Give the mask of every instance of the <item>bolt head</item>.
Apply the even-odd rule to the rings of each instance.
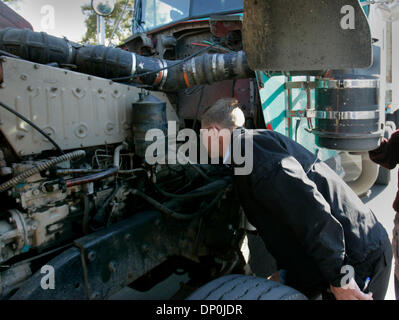
[[[54,185],[47,183],[44,187],[46,192],[53,192],[55,188],[54,189]]]
[[[93,261],[96,259],[96,253],[94,251],[90,251],[88,254],[88,260],[92,262]]]
[[[99,292],[95,292],[91,295],[90,299],[98,299],[100,296]]]
[[[112,261],[109,263],[109,270],[112,272],[116,272],[116,263]]]

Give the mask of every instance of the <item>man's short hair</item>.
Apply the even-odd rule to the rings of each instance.
[[[220,99],[205,111],[202,116],[201,120],[204,126],[208,126],[216,124],[223,128],[234,129],[243,126],[245,122],[245,116],[240,108],[240,104],[238,100],[233,98],[224,98]]]

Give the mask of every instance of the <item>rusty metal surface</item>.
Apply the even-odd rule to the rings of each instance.
[[[372,60],[371,40],[370,29],[366,17],[357,0],[337,0],[333,1],[327,0],[244,0],[243,43],[250,67],[254,70],[277,71],[302,71],[332,69],[361,68],[370,67]],[[341,9],[348,4],[354,8],[355,22],[355,29],[342,29],[340,20],[345,17],[345,13],[341,13]]]

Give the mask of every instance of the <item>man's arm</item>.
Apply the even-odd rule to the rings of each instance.
[[[354,291],[341,288],[341,279],[345,274],[341,274],[341,269],[345,262],[345,245],[344,232],[342,226],[339,222],[331,213],[331,209],[329,204],[318,190],[316,184],[308,178],[301,165],[294,157],[289,156],[282,160],[280,164],[267,172],[254,183],[255,191],[255,196],[260,203],[264,203],[266,208],[269,204],[270,198],[263,196],[267,193],[280,204],[282,211],[279,217],[284,224],[288,225],[306,250],[307,254],[312,257],[323,276],[332,286],[345,291],[345,294],[339,297],[346,296],[349,300],[356,294],[358,297],[364,295],[360,290]]]
[[[369,152],[370,159],[376,163],[388,169],[393,169],[399,162],[399,130],[396,130],[391,136],[388,140],[384,138],[378,148],[374,150]]]
[[[268,172],[255,183],[255,195],[260,203],[267,202],[267,197],[262,196],[267,192],[280,203],[282,208],[281,217],[282,222],[290,226],[292,230],[307,252],[314,260],[325,279],[330,283],[333,292],[337,299],[370,299],[371,296],[363,294],[354,282],[349,286],[341,287],[341,280],[344,275],[340,271],[345,262],[345,245],[344,232],[341,224],[331,213],[331,209],[329,204],[318,190],[316,184],[308,178],[301,165],[294,157],[289,156],[281,161],[281,164]]]
[[[273,172],[266,173],[264,178],[260,178],[255,186],[255,195],[258,201],[262,203],[268,199],[263,196],[266,192],[280,203],[282,210],[280,218],[283,223],[289,225],[299,241],[300,241],[309,255],[313,258],[324,277],[331,284],[338,286],[342,277],[341,268],[344,264],[345,254],[345,245],[344,234],[342,226],[339,222],[331,213],[330,206],[318,190],[314,182],[308,178],[301,165],[294,157],[290,156],[282,160],[280,165],[274,168]],[[265,202],[265,206],[269,205]]]

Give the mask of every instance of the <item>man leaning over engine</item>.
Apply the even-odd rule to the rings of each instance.
[[[333,298],[340,300],[359,300],[384,299],[387,289],[391,270],[392,248],[386,231],[371,211],[332,169],[299,144],[276,132],[269,130],[247,130],[242,127],[245,119],[236,99],[221,99],[203,113],[202,120],[202,133],[206,132],[205,146],[211,158],[222,155],[225,163],[231,162],[233,168],[238,167],[234,160],[236,141],[243,151],[245,143],[253,143],[253,171],[245,175],[234,175],[234,188],[249,221],[252,225],[256,227],[266,246],[277,262],[278,270],[285,270],[285,283],[304,293],[310,298],[322,294],[324,299]],[[348,271],[352,268],[354,276],[348,279]]]

